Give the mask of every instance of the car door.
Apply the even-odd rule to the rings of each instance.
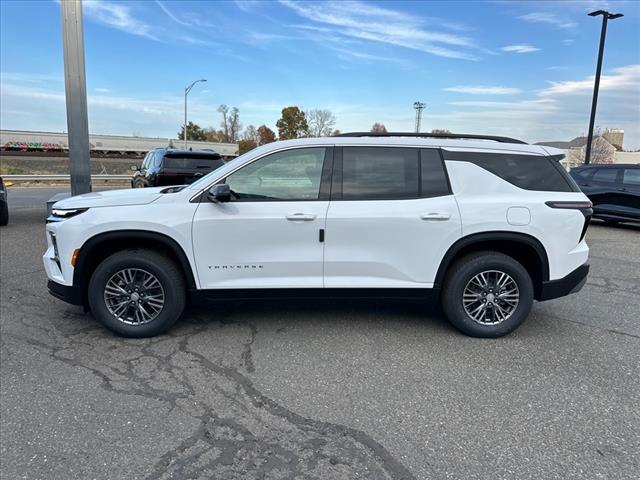
[[[624,208],[624,215],[637,220],[640,220],[640,167],[634,167],[624,167],[622,179],[622,191],[625,197],[623,208]]]
[[[218,203],[202,200],[195,214],[193,224],[193,246],[201,288],[311,288],[322,287],[323,260],[323,245],[320,231],[324,228],[329,199],[330,178],[333,149],[329,147],[307,147],[280,151],[266,155],[241,167],[222,180],[231,187],[232,197],[230,202]]]
[[[451,192],[442,158],[438,149],[345,146],[336,149],[331,200],[326,221],[324,280],[325,287],[432,287],[441,258],[446,251],[461,235],[461,223],[456,201]]]
[[[589,191],[588,195],[594,206],[594,213],[597,215],[618,215],[621,211],[624,201],[623,199],[624,195],[622,191],[621,178],[622,169],[612,166],[608,167],[599,167],[593,174],[589,183]]]

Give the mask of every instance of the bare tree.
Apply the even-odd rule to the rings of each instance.
[[[382,124],[377,122],[373,124],[371,128],[371,133],[387,133],[387,130],[384,124]]]
[[[259,144],[260,138],[258,131],[255,126],[251,125],[248,125],[242,134],[242,139],[244,140],[253,141],[257,144]]]
[[[432,129],[430,133],[435,134],[447,134],[452,133],[447,129]]]
[[[223,104],[218,107],[217,111],[222,114],[221,131],[225,142],[232,142],[234,143],[238,141],[238,137],[242,126],[239,120],[239,110],[235,107],[230,109],[227,105]]]
[[[615,163],[614,156],[616,148],[601,136],[598,136],[593,139],[590,157],[590,163],[597,164],[608,164]],[[580,157],[581,163],[584,163],[586,152],[586,145],[580,149]]]
[[[226,104],[222,104],[218,107],[217,111],[222,114],[222,120],[221,125],[224,142],[229,142],[229,129],[228,114],[229,108]]]
[[[237,107],[233,107],[230,112],[228,116],[229,131],[228,134],[229,141],[234,143],[238,141],[239,135],[242,128],[242,125],[239,120],[239,111]]]
[[[324,109],[312,109],[305,113],[309,128],[309,137],[319,137],[330,136],[333,130],[333,126],[335,125],[336,121],[335,115],[330,110]]]

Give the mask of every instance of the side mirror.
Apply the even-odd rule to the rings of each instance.
[[[131,171],[138,171],[139,169],[140,168],[136,165],[131,165],[130,168]]]
[[[209,200],[216,203],[220,203],[229,202],[231,199],[231,190],[228,184],[215,184],[209,191],[207,196]]]

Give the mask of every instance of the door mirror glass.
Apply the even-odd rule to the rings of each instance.
[[[229,202],[231,199],[231,190],[228,184],[217,184],[212,187],[209,191],[207,196],[212,202],[219,203]]]

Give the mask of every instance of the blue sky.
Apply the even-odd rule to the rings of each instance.
[[[189,96],[190,119],[204,127],[219,125],[218,104],[239,107],[241,123],[274,127],[282,108],[289,105],[333,110],[340,130],[368,130],[374,122],[382,122],[391,130],[412,131],[414,119],[413,102],[419,99],[428,105],[423,117],[423,131],[443,127],[456,132],[512,135],[530,141],[569,139],[586,131],[601,21],[585,14],[599,8],[623,12],[626,17],[609,23],[597,126],[625,129],[625,148],[640,148],[640,2],[610,1],[375,2],[243,1],[228,2],[114,1],[84,1],[86,63],[90,129],[92,133],[159,136],[174,136],[182,124],[183,88],[192,80],[205,77],[209,82],[197,85]],[[56,1],[1,1],[0,6],[0,122],[3,129],[66,131],[60,7]]]

